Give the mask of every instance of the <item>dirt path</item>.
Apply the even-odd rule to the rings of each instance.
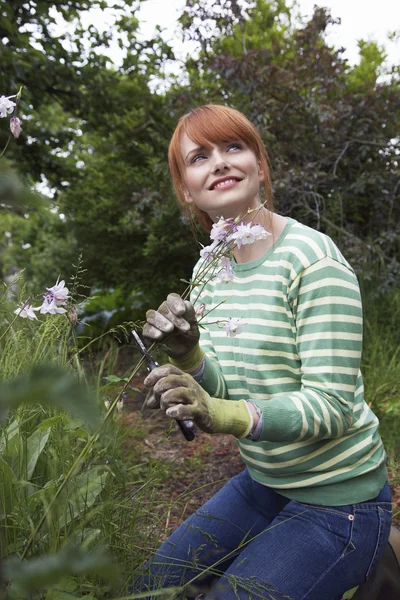
[[[128,437],[126,444],[139,458],[156,460],[169,467],[166,471],[166,476],[157,484],[158,494],[165,505],[171,507],[165,521],[165,536],[169,535],[186,517],[203,504],[230,478],[244,469],[237,447],[236,442],[232,436],[206,434],[197,429],[195,441],[187,442],[178,428],[160,411],[142,410],[145,395],[143,389],[143,378],[139,377],[132,383],[142,391],[126,398],[122,420],[134,433],[132,437]],[[400,484],[392,485],[395,522],[400,527]]]

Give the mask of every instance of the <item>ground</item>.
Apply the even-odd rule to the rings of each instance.
[[[166,474],[157,485],[157,492],[164,505],[170,506],[165,523],[165,536],[172,532],[182,520],[207,501],[228,479],[237,474],[244,468],[240,458],[235,439],[228,435],[212,435],[204,433],[197,429],[195,441],[187,442],[178,428],[162,412],[143,408],[145,393],[143,382],[143,376],[139,376],[132,382],[141,392],[126,395],[122,422],[135,433],[126,439],[127,448],[140,460],[158,460],[169,467]],[[394,505],[394,522],[400,527],[400,483],[393,484],[393,476],[390,471]]]

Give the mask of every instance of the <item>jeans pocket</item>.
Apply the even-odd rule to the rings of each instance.
[[[377,507],[378,519],[379,524],[378,533],[376,543],[374,551],[370,565],[366,574],[366,580],[375,569],[379,561],[383,554],[385,547],[388,542],[389,537],[392,518],[392,512],[383,508],[379,506]]]

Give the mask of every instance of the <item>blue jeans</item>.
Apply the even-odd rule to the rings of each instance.
[[[387,482],[377,498],[354,505],[332,506],[319,506],[293,501],[254,481],[246,469],[230,481],[213,497],[182,524],[161,546],[135,577],[132,592],[138,592],[175,587],[177,592],[168,598],[195,598],[197,594],[203,593],[205,600],[261,599],[276,600],[340,600],[344,592],[364,582],[378,562],[388,541],[391,523],[391,492]]]

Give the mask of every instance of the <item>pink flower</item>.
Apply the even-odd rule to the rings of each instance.
[[[11,132],[15,139],[19,137],[22,130],[20,123],[20,121],[18,117],[14,117],[10,119],[10,128]]]
[[[195,308],[195,313],[196,317],[202,317],[203,314],[206,307],[204,303],[202,304],[201,304]]]

